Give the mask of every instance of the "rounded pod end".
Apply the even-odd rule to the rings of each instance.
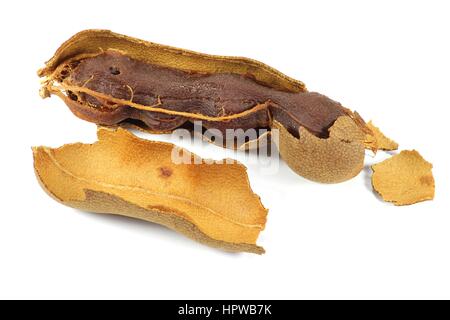
[[[338,183],[351,179],[360,173],[364,166],[365,148],[364,144],[365,134],[357,123],[349,116],[340,116],[329,130],[329,137],[325,139],[319,138],[309,132],[306,128],[300,127],[299,132],[299,139],[290,134],[281,123],[274,121],[272,129],[278,129],[272,131],[272,136],[279,134],[274,137],[281,156],[291,169],[304,178],[314,181],[324,183]]]

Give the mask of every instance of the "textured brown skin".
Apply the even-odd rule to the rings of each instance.
[[[357,175],[363,168],[364,164],[365,150],[363,142],[365,135],[359,128],[351,118],[343,116],[337,119],[336,123],[330,128],[330,136],[326,139],[321,139],[311,134],[305,129],[301,127],[299,140],[293,136],[279,123],[275,121],[274,127],[279,129],[279,149],[280,153],[290,168],[300,175],[306,178],[317,182],[326,183],[336,183],[345,181]]]
[[[58,94],[79,118],[106,125],[127,124],[129,119],[138,119],[149,132],[170,132],[187,121],[192,121],[199,114],[218,119],[213,121],[203,121],[205,127],[218,129],[222,131],[226,129],[272,127],[274,120],[298,140],[302,128],[316,137],[327,138],[330,129],[338,117],[346,116],[358,126],[361,131],[370,132],[358,116],[334,101],[320,94],[307,92],[302,84],[259,62],[250,59],[207,55],[160,45],[101,30],[88,30],[77,34],[62,45],[39,73],[50,82],[57,81],[69,88],[88,89],[102,96],[73,91],[69,98],[60,92],[55,92],[51,85],[44,86],[43,95]],[[320,159],[320,155],[329,154],[328,150],[317,152],[315,161],[302,163],[313,167],[307,169],[309,179],[321,182],[324,175],[328,176],[326,182],[339,182],[354,176],[355,170],[360,170],[359,161],[364,152],[357,148],[348,149],[344,143],[343,148],[349,152],[341,160],[349,160],[349,165],[357,162],[358,166],[350,168],[346,175],[342,171],[342,166],[336,161],[324,166],[320,163],[329,159]],[[189,116],[182,116],[132,108],[122,101],[130,101],[143,106],[156,106],[168,111],[187,112]],[[298,168],[304,155],[287,156],[286,152],[280,151],[281,155],[292,168]],[[252,113],[229,120],[221,120],[222,116],[235,115],[259,106],[264,106]],[[329,144],[320,144],[319,148],[326,148]],[[334,170],[340,171],[333,180]],[[295,170],[299,175],[306,170]],[[332,171],[324,173],[323,168]]]
[[[69,144],[55,149],[44,147],[33,147],[35,173],[43,189],[55,199],[68,206],[92,212],[116,214],[149,221],[163,225],[202,243],[228,251],[240,251],[260,254],[265,251],[255,243],[260,231],[264,229],[267,211],[262,205],[258,196],[251,191],[244,166],[236,163],[232,164],[173,164],[171,156],[175,146],[171,144],[140,139],[121,128],[114,130],[98,128],[99,141],[93,144]],[[200,158],[184,150],[185,155],[192,160]]]

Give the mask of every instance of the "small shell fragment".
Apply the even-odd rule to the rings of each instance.
[[[411,151],[403,151],[399,154],[392,157],[382,162],[372,166],[373,173],[372,178],[372,184],[374,188],[381,196],[385,201],[392,202],[396,205],[407,205],[419,202],[433,199],[435,192],[435,182],[432,173],[432,164],[426,161],[416,150]]]
[[[372,121],[367,122],[367,126],[372,132],[375,139],[376,148],[380,150],[389,151],[397,150],[399,145],[398,144],[398,143],[389,138],[382,133],[379,128],[375,126],[372,122]]]

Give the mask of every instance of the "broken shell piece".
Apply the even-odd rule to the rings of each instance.
[[[267,211],[260,202],[260,198],[252,192],[244,166],[240,164],[207,164],[199,157],[170,143],[142,140],[122,128],[114,129],[98,128],[98,142],[92,144],[77,143],[65,145],[59,148],[33,147],[35,173],[44,189],[52,196],[65,205],[92,212],[116,214],[144,220],[160,224],[179,232],[199,242],[229,251],[242,251],[260,254],[265,250],[255,244],[260,232],[265,226]],[[189,159],[190,163],[174,164],[173,159],[174,150],[185,159]]]
[[[370,120],[368,124],[367,122],[367,127],[371,130],[376,141],[376,148],[380,150],[389,151],[397,150],[398,148],[398,143],[387,137],[381,132],[379,128],[374,125],[373,124]]]
[[[435,192],[435,184],[432,172],[432,164],[426,161],[416,150],[411,151],[403,151],[399,154],[392,157],[382,162],[372,166],[373,173],[372,178],[372,183],[374,188],[381,196],[385,201],[392,202],[396,205],[408,205],[427,200],[433,200]]]
[[[378,147],[377,140],[373,134],[366,134],[365,137],[364,143],[365,147],[367,150],[371,150],[374,154],[376,154],[378,150]]]
[[[274,125],[279,131],[278,147],[281,156],[291,169],[301,176],[314,181],[325,183],[335,183],[345,181],[354,177],[362,170],[364,162],[365,150],[364,144],[365,134],[351,117],[344,116],[338,118],[329,131],[329,137],[325,139],[316,137],[303,127],[300,127],[299,134],[299,139],[293,136],[278,122],[274,120]]]

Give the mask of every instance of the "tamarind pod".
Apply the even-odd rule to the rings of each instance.
[[[54,94],[60,96],[78,117],[103,125],[136,125],[150,132],[170,132],[189,121],[202,120],[204,127],[217,129],[222,132],[231,129],[284,128],[289,135],[280,133],[280,154],[294,171],[312,180],[331,183],[344,181],[352,177],[362,169],[360,160],[364,158],[364,141],[350,139],[353,144],[361,144],[363,148],[348,148],[348,144],[321,143],[325,140],[332,139],[329,135],[338,118],[345,117],[364,135],[371,136],[371,131],[357,114],[321,94],[307,92],[303,84],[261,63],[251,59],[208,55],[156,44],[101,30],[87,30],[76,35],[62,45],[39,73],[45,79],[42,91],[44,97]],[[307,141],[299,135],[303,131],[317,137],[302,148],[292,148],[298,152],[294,155],[286,152],[288,144],[301,145]],[[370,149],[376,149],[376,144],[372,138]],[[305,157],[312,157],[313,161],[300,161]],[[336,161],[329,160],[335,151]]]

